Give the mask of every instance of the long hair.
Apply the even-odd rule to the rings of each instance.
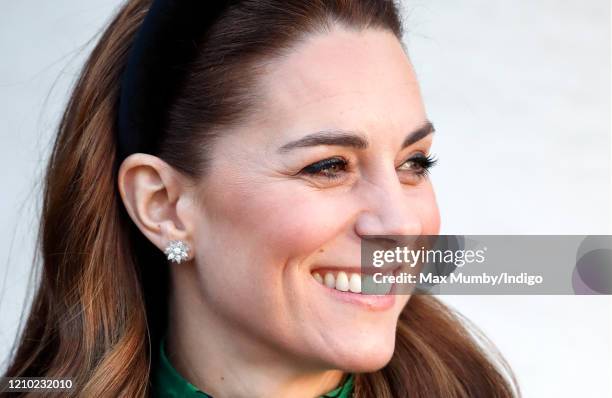
[[[42,268],[27,320],[14,348],[6,377],[71,377],[76,387],[70,395],[87,397],[110,396],[145,397],[149,395],[151,370],[158,363],[157,348],[167,323],[168,270],[165,258],[137,229],[125,210],[116,186],[116,125],[121,77],[135,34],[151,4],[151,0],[129,0],[118,12],[104,32],[85,65],[62,118],[46,171],[39,237],[39,246]],[[257,105],[257,77],[262,65],[288,49],[309,33],[330,31],[337,24],[352,29],[386,29],[402,39],[402,26],[396,4],[391,0],[246,0],[236,2],[221,15],[198,44],[200,50],[164,117],[162,149],[156,155],[190,177],[199,178],[206,170],[209,145],[214,136],[247,117]],[[511,372],[503,360],[469,323],[432,296],[413,296],[399,317],[395,352],[389,364],[379,371],[355,375],[355,398],[443,397],[447,398],[514,397],[519,394]]]

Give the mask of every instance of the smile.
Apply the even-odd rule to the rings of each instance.
[[[326,271],[323,276],[318,272],[311,273],[315,280],[329,288],[330,288],[345,292],[349,291],[353,293],[361,293],[361,275],[357,273],[347,273],[343,271],[336,272],[335,274],[331,271]]]
[[[362,294],[362,274],[355,272],[348,272],[337,270],[316,270],[310,274],[314,279],[322,285],[328,288],[343,292],[348,292],[358,294]],[[388,283],[372,283],[372,275],[367,274],[363,276],[368,279],[368,285],[372,290],[372,286],[375,285],[374,289],[365,294],[387,295],[391,290],[392,284]]]

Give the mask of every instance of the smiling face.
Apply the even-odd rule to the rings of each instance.
[[[358,292],[360,261],[360,237],[375,234],[438,234],[439,215],[432,187],[425,174],[432,136],[413,69],[395,35],[382,30],[350,31],[339,28],[333,32],[312,36],[297,46],[289,55],[269,65],[261,84],[263,107],[249,122],[216,140],[207,173],[198,187],[201,210],[197,213],[193,241],[195,256],[198,303],[210,317],[205,324],[226,329],[228,337],[246,340],[242,346],[260,345],[314,368],[371,371],[384,366],[393,354],[397,319],[409,297],[405,296],[370,296],[352,292]]]

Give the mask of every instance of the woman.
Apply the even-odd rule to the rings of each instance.
[[[491,358],[464,323],[432,296],[360,295],[359,242],[371,235],[403,235],[438,234],[440,221],[433,190],[427,174],[434,161],[429,153],[433,128],[426,115],[414,72],[401,44],[402,30],[396,6],[389,0],[268,0],[218,1],[129,0],[107,28],[88,61],[65,112],[46,175],[41,231],[43,270],[39,289],[7,376],[71,377],[75,387],[69,394],[86,397],[147,396],[282,397],[512,397],[518,394],[502,360]]]

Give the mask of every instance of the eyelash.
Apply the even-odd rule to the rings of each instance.
[[[312,164],[304,168],[300,173],[316,177],[320,177],[332,180],[341,178],[338,171],[329,173],[329,170],[334,167],[341,167],[345,172],[350,163],[341,157],[332,157]],[[431,155],[417,154],[404,162],[400,167],[409,162],[412,162],[420,168],[412,173],[420,179],[428,175],[432,167],[435,166],[438,160]]]

